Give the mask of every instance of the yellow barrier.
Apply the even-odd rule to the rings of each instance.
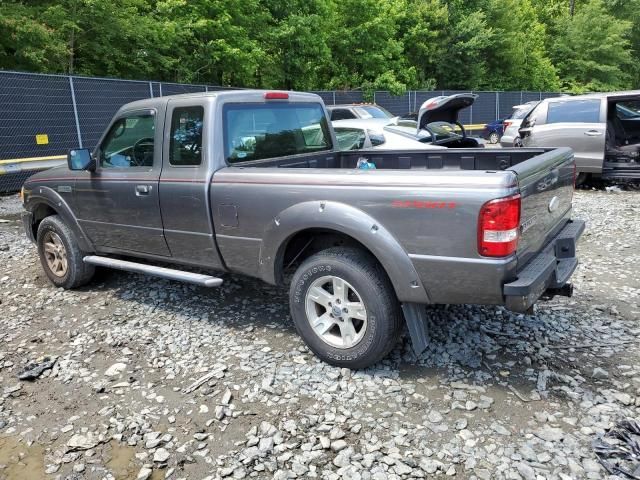
[[[66,155],[57,155],[53,156],[35,157],[0,160],[0,165],[3,165],[15,163],[34,162],[39,161],[58,160],[62,160],[66,159]]]

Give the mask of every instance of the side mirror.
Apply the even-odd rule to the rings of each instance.
[[[77,171],[87,170],[91,171],[95,170],[95,163],[93,158],[89,149],[73,149],[68,152],[67,159],[68,167],[70,170]]]

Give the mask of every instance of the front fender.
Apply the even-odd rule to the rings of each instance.
[[[50,187],[42,186],[34,186],[25,191],[27,197],[24,206],[28,212],[34,213],[38,206],[42,204],[46,205],[55,211],[73,232],[77,240],[81,250],[87,252],[94,252],[95,248],[89,238],[80,226],[68,204],[61,195]]]
[[[365,212],[347,204],[328,201],[309,201],[292,206],[281,212],[267,227],[264,233],[260,251],[259,266],[261,278],[270,283],[276,283],[277,264],[289,239],[298,233],[307,229],[324,229],[338,232],[350,236],[365,246],[376,258],[384,268],[394,287],[397,297],[401,302],[430,303],[428,295],[407,253],[387,229]]]

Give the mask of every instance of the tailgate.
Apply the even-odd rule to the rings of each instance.
[[[570,216],[573,192],[574,174],[574,161],[572,149],[567,148],[558,148],[536,156],[509,169],[516,173],[521,196],[521,234],[518,244],[517,254],[518,260],[518,269],[522,268],[532,256],[542,249],[548,242],[566,223]]]

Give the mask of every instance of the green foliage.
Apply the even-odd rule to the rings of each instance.
[[[554,45],[552,53],[565,89],[575,92],[617,90],[631,87],[631,79],[630,68],[634,62],[629,40],[632,26],[631,22],[617,19],[608,13],[602,0],[588,0],[590,1],[576,10],[574,17],[564,17],[558,21],[561,33]]]
[[[570,16],[570,0],[241,0],[4,0],[0,1],[0,68],[44,72],[53,72],[256,87],[305,90],[322,89],[361,89],[370,97],[375,89],[401,93],[409,89],[515,89],[580,91],[637,88],[640,84],[640,0],[574,0],[574,16]]]

